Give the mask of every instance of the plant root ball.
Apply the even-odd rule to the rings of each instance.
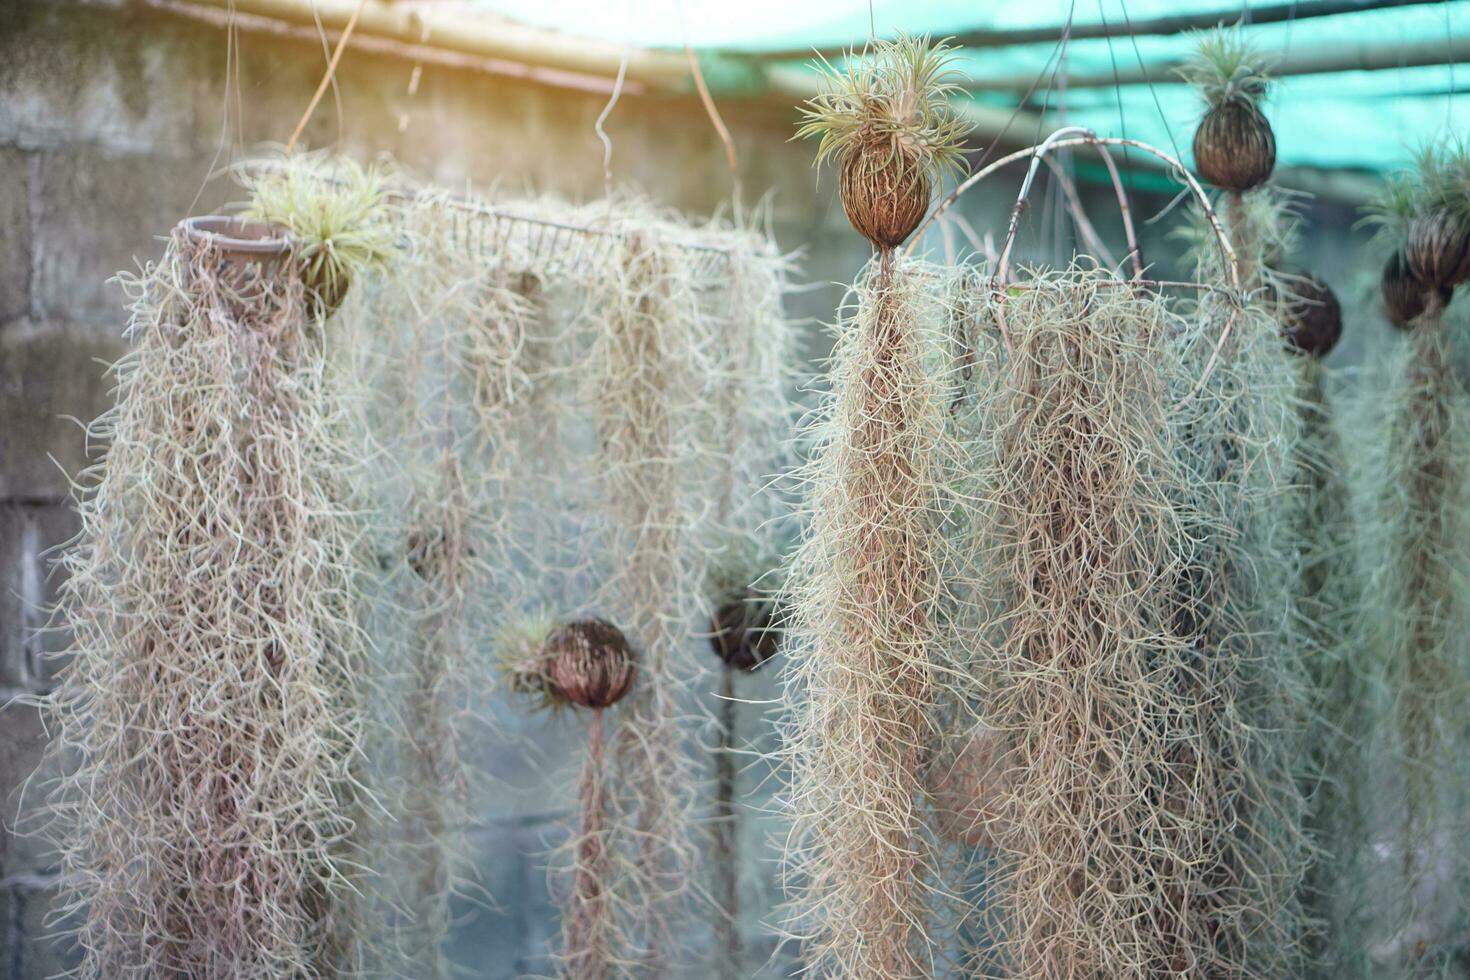
[[[1411,329],[1415,321],[1424,311],[1427,305],[1430,288],[1413,273],[1403,251],[1396,251],[1387,261],[1380,279],[1380,287],[1386,313],[1391,323],[1400,330]],[[1441,287],[1440,291],[1443,300],[1447,302],[1449,297],[1449,289]]]
[[[1264,183],[1272,173],[1276,158],[1276,143],[1270,123],[1254,105],[1236,101],[1228,101],[1210,109],[1205,115],[1195,133],[1193,148],[1197,172],[1208,182],[1226,190],[1245,191]]]
[[[599,709],[609,707],[623,698],[632,688],[637,672],[636,655],[621,630],[602,619],[590,618],[556,627],[546,639],[544,650],[548,680],[558,697],[580,706]]]
[[[850,155],[843,161],[840,172],[840,195],[846,216],[857,231],[879,248],[895,248],[903,243],[922,221],[927,213],[931,192],[931,181],[921,168],[911,164],[906,166],[897,155],[883,164],[875,163],[875,153],[860,151]]]
[[[313,318],[323,320],[330,319],[341,307],[349,290],[350,280],[344,275],[340,275],[335,279],[328,279],[323,271],[309,268],[303,271],[303,282],[306,288]]]
[[[717,609],[711,619],[710,644],[715,654],[731,667],[747,672],[754,670],[776,653],[783,635],[774,600],[747,595],[726,602]]]
[[[1290,348],[1297,352],[1319,358],[1325,357],[1335,346],[1342,334],[1342,310],[1336,294],[1325,282],[1314,276],[1304,276],[1292,283],[1291,289],[1292,295],[1285,309],[1284,326],[1285,337]]]
[[[1416,216],[1409,225],[1405,247],[1405,256],[1410,271],[1427,286],[1449,288],[1456,286],[1470,278],[1470,230],[1446,211],[1436,209]]]

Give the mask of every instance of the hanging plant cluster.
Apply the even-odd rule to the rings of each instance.
[[[80,481],[81,534],[63,560],[69,573],[59,612],[72,637],[72,659],[49,706],[58,724],[57,750],[70,762],[54,792],[52,812],[87,977],[324,977],[353,972],[366,960],[370,934],[357,928],[363,859],[376,805],[364,783],[365,716],[375,677],[356,604],[368,561],[354,507],[358,453],[345,412],[313,255],[324,244],[308,232],[287,241],[281,228],[230,219],[194,219],[177,227],[161,260],[122,282],[132,301],[129,354],[116,366],[118,405],[90,426],[104,453]],[[362,244],[336,259],[333,283],[341,284],[367,272],[382,256],[374,207],[366,206],[338,228]],[[371,176],[357,171],[342,196],[365,203],[378,197]]]
[[[788,853],[794,888],[789,929],[802,940],[807,970],[815,976],[929,977],[940,952],[929,925],[943,877],[931,819],[920,802],[939,705],[950,674],[943,666],[943,610],[951,589],[946,573],[950,544],[942,529],[951,501],[943,476],[948,461],[960,455],[947,419],[952,381],[936,368],[947,344],[948,316],[928,277],[939,270],[904,260],[895,250],[924,219],[935,187],[962,164],[964,127],[947,99],[955,79],[947,49],[917,38],[876,43],[869,55],[827,72],[825,92],[808,104],[798,135],[819,137],[818,160],[832,158],[842,176],[839,191],[850,222],[878,251],[855,288],[856,302],[836,341],[827,396],[813,427],[814,452],[802,479],[808,494],[803,542],[788,574],[790,613],[785,684],[787,717],[781,759],[789,771],[788,802],[792,827]]]
[[[1365,751],[1369,770],[1393,774],[1387,786],[1366,786],[1358,790],[1390,857],[1360,872],[1357,882],[1375,897],[1360,915],[1370,939],[1365,959],[1358,942],[1355,965],[1363,976],[1440,976],[1460,957],[1470,904],[1461,885],[1469,856],[1464,847],[1465,732],[1459,718],[1470,678],[1470,615],[1462,588],[1470,569],[1467,536],[1465,444],[1470,405],[1452,361],[1453,329],[1445,311],[1467,275],[1463,254],[1470,223],[1470,158],[1459,143],[1440,142],[1424,149],[1415,170],[1389,185],[1368,216],[1378,230],[1373,244],[1391,255],[1381,285],[1389,320],[1406,334],[1381,374],[1382,392],[1363,413],[1362,426],[1371,434],[1359,468],[1363,508],[1369,516],[1365,568],[1364,643],[1387,701],[1378,706],[1378,735]]]
[[[132,281],[134,350],[118,368],[120,405],[93,426],[109,449],[91,473],[64,611],[77,656],[52,706],[62,728],[59,749],[81,761],[55,791],[56,834],[65,851],[89,976],[447,976],[451,900],[474,888],[467,838],[488,793],[466,748],[489,707],[496,631],[538,605],[618,610],[625,632],[585,617],[549,635],[542,698],[593,710],[595,744],[582,778],[583,832],[573,840],[562,961],[575,976],[642,975],[686,944],[705,777],[680,725],[711,713],[690,683],[704,668],[704,555],[735,543],[769,553],[784,503],[755,499],[780,464],[791,401],[791,329],[780,304],[787,266],[758,233],[716,226],[696,228],[635,201],[577,208],[542,199],[505,206],[465,200],[336,158],[300,155],[245,167],[249,218],[182,225],[163,260]],[[615,728],[603,736],[602,712],[622,700]],[[542,228],[582,227],[580,235],[549,241]],[[720,521],[701,523],[703,501],[718,499]]]

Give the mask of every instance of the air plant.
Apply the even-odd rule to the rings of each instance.
[[[394,253],[397,234],[386,202],[387,180],[377,168],[365,168],[348,158],[301,155],[288,158],[280,168],[255,166],[240,171],[252,199],[243,214],[246,218],[284,227],[295,240],[297,256],[315,315],[331,317],[343,303],[353,278],[364,270],[385,264]]]
[[[1289,293],[1284,300],[1283,332],[1288,345],[1293,350],[1310,358],[1306,363],[1317,364],[1330,353],[1340,339],[1342,332],[1342,309],[1335,292],[1320,278],[1310,275],[1290,277]]]
[[[269,262],[224,261],[221,241],[177,231],[159,262],[121,280],[131,300],[130,351],[116,367],[118,404],[89,427],[106,451],[79,483],[80,536],[66,555],[61,617],[72,636],[71,660],[50,706],[59,728],[56,748],[70,760],[53,800],[68,902],[84,955],[79,975],[95,977],[335,977],[356,972],[366,940],[356,918],[362,875],[361,837],[372,799],[363,784],[364,703],[374,675],[357,608],[361,530],[351,502],[354,472],[335,375],[290,251]]]
[[[1422,197],[1417,178],[1405,173],[1398,173],[1385,180],[1378,193],[1364,209],[1364,216],[1359,224],[1373,229],[1371,248],[1389,253],[1380,278],[1380,290],[1386,315],[1392,324],[1400,329],[1405,329],[1424,312],[1431,293],[1444,294],[1445,290],[1426,285],[1410,266],[1405,249],[1409,228],[1421,207]]]
[[[1457,192],[1448,186],[1459,150],[1426,151],[1416,174],[1402,178],[1414,186],[1407,221],[1385,222],[1383,201],[1375,211],[1382,245],[1404,249],[1409,266],[1423,286],[1423,310],[1404,324],[1408,335],[1389,365],[1386,397],[1376,422],[1369,474],[1377,560],[1369,564],[1369,594],[1375,598],[1369,642],[1391,700],[1383,743],[1398,776],[1388,797],[1394,867],[1385,907],[1389,919],[1369,951],[1378,967],[1397,976],[1441,976],[1462,953],[1468,899],[1460,885],[1467,861],[1463,848],[1464,729],[1457,718],[1470,680],[1470,616],[1460,587],[1470,563],[1464,544],[1468,534],[1465,459],[1467,397],[1451,363],[1451,341],[1444,314],[1459,276],[1454,235],[1426,234],[1426,228],[1447,229],[1447,202]]]
[[[1178,747],[1170,761],[1197,787],[1204,852],[1196,859],[1202,883],[1192,891],[1190,917],[1209,940],[1193,951],[1200,972],[1278,977],[1298,976],[1308,924],[1302,920],[1300,887],[1312,850],[1304,834],[1308,718],[1313,701],[1305,659],[1312,627],[1296,600],[1303,493],[1293,485],[1301,420],[1295,408],[1294,356],[1282,341],[1284,322],[1296,316],[1291,301],[1293,278],[1274,271],[1268,261],[1289,253],[1294,223],[1289,198],[1267,188],[1245,197],[1233,194],[1228,225],[1243,290],[1268,300],[1265,306],[1203,294],[1188,316],[1182,344],[1176,451],[1191,478],[1177,505],[1191,545],[1176,585],[1172,626],[1191,646],[1182,680],[1199,732],[1199,746]],[[1196,251],[1200,282],[1231,284],[1223,248],[1212,238]],[[1216,355],[1220,333],[1230,329]]]
[[[816,164],[832,158],[840,172],[839,190],[844,210],[854,228],[880,250],[899,246],[926,216],[934,189],[946,176],[963,170],[967,127],[949,100],[959,87],[951,49],[943,42],[931,45],[928,39],[903,36],[893,41],[877,40],[861,54],[851,53],[841,68],[824,61],[821,67],[824,91],[803,106],[798,138],[819,137]]]
[[[1179,72],[1185,81],[1198,89],[1208,107],[1194,135],[1193,150],[1197,170],[1209,183],[1237,194],[1267,182],[1275,166],[1276,144],[1271,126],[1259,107],[1268,92],[1270,79],[1260,65],[1259,57],[1238,28],[1221,28],[1199,35],[1194,60]]]
[[[621,630],[605,620],[588,617],[559,625],[531,620],[503,639],[502,675],[513,690],[536,698],[542,706],[556,709],[573,706],[592,710],[588,747],[579,784],[580,828],[569,849],[575,854],[572,886],[562,913],[562,975],[572,980],[602,980],[614,974],[619,953],[608,849],[608,810],[605,711],[624,699],[633,688],[638,671],[638,657]]]
[[[1430,294],[1436,290],[1427,286],[1410,270],[1406,256],[1402,250],[1396,250],[1390,254],[1380,277],[1380,290],[1386,315],[1392,324],[1400,330],[1407,330],[1419,316],[1425,312]],[[1439,302],[1443,303],[1446,298],[1441,289]]]
[[[1402,244],[1407,264],[1416,277],[1428,287],[1451,289],[1470,279],[1470,146],[1454,139],[1429,144],[1420,151],[1414,179],[1415,195],[1414,212],[1408,223]]]
[[[949,590],[944,574],[948,543],[942,531],[943,512],[953,505],[941,483],[953,436],[946,424],[949,378],[935,367],[948,349],[947,316],[927,288],[923,272],[896,259],[895,249],[923,219],[935,179],[960,167],[964,126],[948,99],[951,84],[945,45],[904,38],[878,44],[871,57],[827,73],[827,90],[807,104],[799,137],[820,136],[818,159],[835,156],[843,172],[840,190],[849,221],[880,250],[857,287],[857,308],[834,353],[831,393],[817,424],[819,444],[808,471],[810,521],[793,566],[786,687],[790,713],[782,755],[791,772],[793,932],[803,941],[807,972],[817,976],[928,977],[938,950],[929,922],[938,872],[928,817],[921,809],[927,742],[941,687],[938,615]]]

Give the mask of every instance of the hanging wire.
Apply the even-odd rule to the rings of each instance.
[[[610,98],[595,121],[594,129],[604,148],[603,166],[605,196],[611,199],[613,192],[613,180],[611,164],[613,148],[611,140],[604,128],[604,124],[619,100],[626,76],[628,64],[628,49],[624,47],[619,68]]]

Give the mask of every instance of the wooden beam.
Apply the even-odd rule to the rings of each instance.
[[[612,83],[626,52],[628,92],[667,92],[696,98],[696,89],[685,55],[587,40],[462,11],[436,20],[426,20],[423,5],[367,0],[348,46],[596,91]],[[358,0],[144,0],[156,7],[187,15],[192,13],[223,25],[233,17],[256,26],[276,24],[296,35],[316,37],[315,11],[329,35],[339,34],[357,8]],[[814,74],[803,67],[758,64],[745,59],[732,66],[717,56],[701,55],[705,73],[731,68],[739,82],[725,93],[716,88],[715,98],[723,104],[757,104],[788,109],[794,121],[797,105],[817,94],[819,82]],[[1005,130],[1018,144],[1035,136],[1040,117],[1032,110],[1006,111],[963,101],[960,109],[978,140],[991,141]]]
[[[623,59],[627,58],[626,78],[652,85],[693,91],[689,69],[682,54],[580,38],[492,17],[459,12],[435,18],[432,6],[380,0],[367,0],[356,28],[356,34],[405,44],[430,46],[472,56],[500,59],[583,75],[616,77]],[[225,9],[314,28],[318,17],[326,30],[341,31],[358,7],[357,0],[189,0],[192,5]]]
[[[1356,71],[1374,71],[1465,62],[1470,59],[1470,35],[1434,39],[1406,45],[1395,42],[1334,43],[1317,47],[1297,47],[1287,56],[1272,63],[1270,52],[1262,54],[1262,63],[1273,77]],[[1149,84],[1180,84],[1178,72],[1190,59],[1180,58],[1159,61],[1141,67],[1136,60],[1128,59],[1114,72],[1066,76],[1065,84],[1068,89],[1091,88]],[[1000,92],[1025,92],[1034,84],[1035,74],[972,80],[964,86],[973,91]]]
[[[1071,41],[1133,36],[1178,34],[1243,21],[1257,25],[1303,20],[1320,17],[1432,3],[1443,3],[1447,0],[1298,0],[1294,2],[1271,3],[1245,9],[1236,7],[1192,14],[1174,14],[1127,20],[1121,17],[1104,23],[1074,23],[1067,35]],[[1026,29],[961,31],[952,36],[951,43],[964,48],[991,48],[1059,42],[1064,32],[1062,25]],[[754,57],[770,60],[809,59],[819,54],[829,58],[839,57],[850,51],[850,45],[775,50],[751,53]]]

